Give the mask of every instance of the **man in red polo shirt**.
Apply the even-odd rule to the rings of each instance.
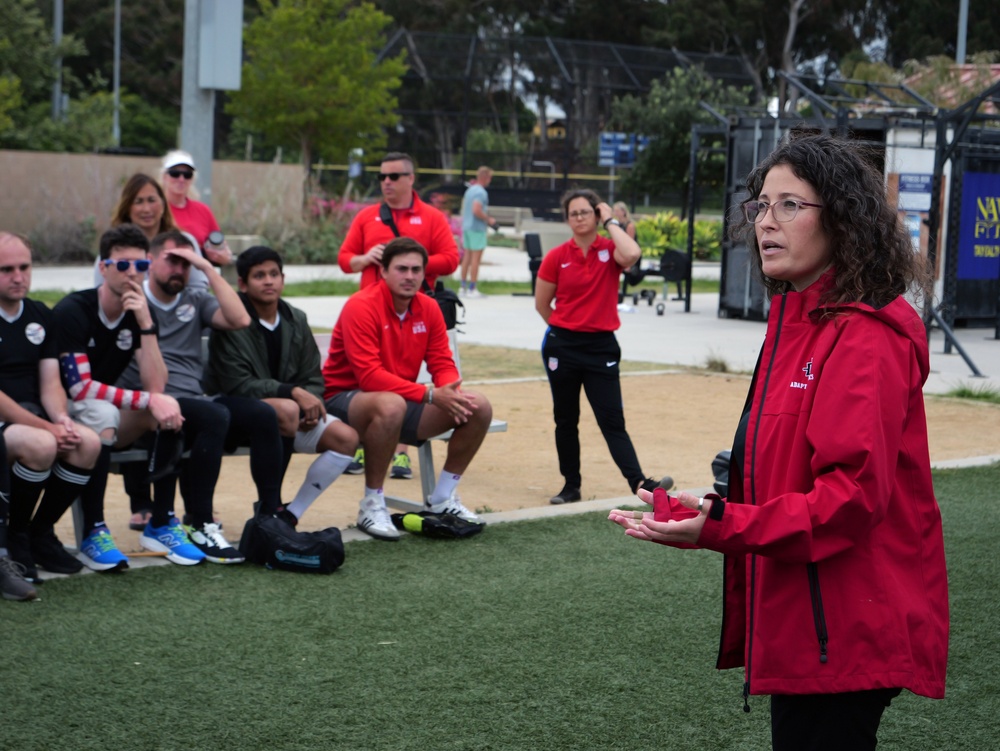
[[[355,217],[340,249],[338,259],[341,269],[347,273],[361,273],[360,289],[377,284],[381,277],[381,259],[386,244],[396,236],[410,237],[418,241],[427,252],[425,275],[428,289],[433,289],[438,277],[451,274],[459,267],[458,249],[448,222],[440,210],[421,201],[414,188],[416,169],[413,159],[405,153],[389,152],[382,160],[378,179],[384,201],[361,210]],[[392,478],[410,479],[412,472],[405,446],[399,445],[393,459]],[[364,465],[364,449],[359,448],[354,461],[346,472],[360,475]],[[385,219],[390,216],[395,230]]]
[[[361,273],[360,289],[364,289],[378,282],[381,277],[380,260],[386,244],[397,235],[383,222],[381,214],[383,203],[389,208],[399,236],[410,237],[418,241],[426,250],[428,257],[425,273],[428,286],[433,289],[438,276],[451,274],[457,269],[459,262],[458,248],[447,221],[439,210],[423,202],[414,190],[415,168],[412,158],[404,153],[392,152],[384,156],[378,178],[384,202],[361,209],[355,217],[340,249],[338,259],[341,269],[347,273]]]
[[[461,390],[461,379],[451,352],[444,320],[436,301],[419,293],[427,260],[426,250],[415,239],[403,237],[388,241],[381,253],[381,281],[362,290],[348,299],[335,326],[323,371],[327,411],[355,429],[367,451],[364,467],[366,489],[358,517],[358,528],[378,539],[395,540],[400,537],[387,511],[382,487],[397,443],[419,445],[431,437],[453,428],[443,469],[425,508],[433,513],[451,513],[474,523],[480,519],[460,502],[454,490],[482,443],[492,419],[492,407],[484,395]],[[432,384],[415,383],[424,362],[432,378]]]

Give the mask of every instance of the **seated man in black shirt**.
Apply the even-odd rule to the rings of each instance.
[[[103,505],[112,445],[127,446],[143,433],[160,428],[159,445],[176,444],[183,419],[178,402],[164,392],[168,373],[158,346],[156,323],[140,284],[149,264],[146,254],[150,245],[144,233],[133,224],[124,224],[106,231],[100,239],[101,271],[104,281],[100,287],[70,293],[53,309],[63,385],[70,396],[69,413],[75,420],[93,429],[99,435],[103,448],[81,498],[85,536],[80,549],[85,564],[96,570],[112,570],[127,567],[127,559],[117,548],[104,522]],[[174,553],[196,563],[205,555],[191,544],[176,517],[156,520],[164,535],[169,535]],[[135,355],[143,390],[120,389],[113,385]]]
[[[100,450],[100,442],[95,432],[73,422],[68,415],[66,395],[60,383],[55,336],[50,308],[27,297],[30,291],[32,255],[27,241],[16,235],[0,231],[0,420],[10,463],[11,506],[9,512],[9,556],[25,568],[25,579],[38,582],[37,565],[56,573],[76,573],[83,565],[63,547],[52,529],[89,480]]]

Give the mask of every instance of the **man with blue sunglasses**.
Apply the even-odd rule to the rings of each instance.
[[[148,241],[141,229],[130,223],[105,231],[100,240],[100,268],[103,282],[98,288],[76,291],[62,299],[53,310],[62,382],[70,398],[69,416],[97,432],[102,442],[101,453],[81,496],[84,536],[80,546],[81,560],[92,570],[107,571],[127,569],[128,559],[118,549],[104,521],[103,506],[112,446],[127,446],[146,431],[161,429],[153,462],[158,465],[175,458],[183,419],[178,401],[164,393],[168,375],[158,344],[156,320],[148,305],[141,283],[148,266]],[[135,355],[142,383],[141,391],[113,386]]]

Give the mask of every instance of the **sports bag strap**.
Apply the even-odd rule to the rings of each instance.
[[[391,208],[384,201],[380,205],[379,213],[382,223],[392,231],[395,237],[400,237],[400,234],[395,224],[393,217]]]

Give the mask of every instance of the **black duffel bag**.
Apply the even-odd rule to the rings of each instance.
[[[331,573],[344,563],[345,552],[340,530],[334,527],[312,532],[299,532],[285,522],[272,516],[257,515],[246,522],[238,548],[248,561],[271,568],[302,573]]]

